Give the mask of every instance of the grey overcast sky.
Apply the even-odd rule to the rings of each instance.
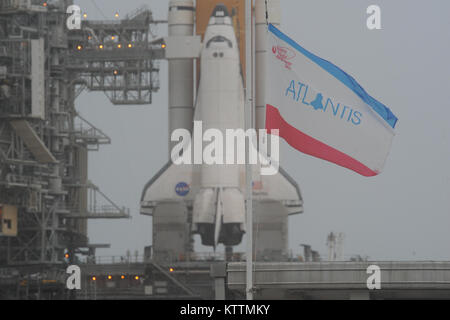
[[[364,178],[352,172],[334,165],[299,153],[283,142],[281,158],[282,165],[300,185],[305,202],[305,214],[290,218],[290,246],[295,254],[300,251],[299,244],[307,243],[326,255],[326,235],[331,231],[344,232],[346,236],[344,250],[346,256],[354,254],[368,255],[371,259],[450,260],[450,0],[282,0],[282,30],[309,50],[323,58],[331,61],[356,78],[369,93],[388,106],[400,119],[396,130],[397,134],[383,174],[374,178]],[[112,144],[101,148],[99,152],[90,154],[89,178],[119,204],[131,208],[133,220],[89,222],[89,235],[92,243],[111,243],[112,249],[99,251],[100,255],[123,255],[127,250],[143,252],[143,247],[151,244],[151,218],[139,215],[139,201],[143,186],[168,160],[167,134],[167,62],[161,61],[161,90],[153,96],[153,104],[146,106],[115,106],[101,93],[83,93],[75,103],[81,114],[112,137]],[[77,4],[93,19],[112,17],[116,11],[123,15],[144,4],[149,5],[157,19],[166,19],[168,2],[161,0],[76,0]],[[382,12],[382,30],[369,31],[366,26],[366,8],[372,4],[380,5]],[[167,26],[160,26],[154,30],[160,37],[167,34]]]

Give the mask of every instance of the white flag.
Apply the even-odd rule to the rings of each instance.
[[[361,86],[350,76],[333,64],[312,54],[272,25],[269,24],[267,69],[266,112],[266,129],[270,132],[275,129],[279,130],[279,135],[293,147],[302,152],[334,163],[368,177],[378,175],[382,170],[393,140],[397,119],[388,108],[367,94]]]

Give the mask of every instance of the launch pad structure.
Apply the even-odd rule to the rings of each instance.
[[[28,274],[40,274],[43,280],[52,282],[64,275],[66,266],[78,263],[80,258],[94,259],[96,248],[105,248],[107,244],[90,244],[87,231],[89,219],[122,219],[131,218],[129,210],[118,205],[106,196],[88,177],[88,153],[112,142],[109,137],[78,113],[75,107],[75,100],[83,90],[104,92],[113,104],[120,105],[150,104],[153,93],[159,90],[158,73],[159,69],[157,60],[163,58],[163,51],[160,44],[151,44],[150,26],[156,23],[149,8],[142,8],[118,21],[83,21],[81,30],[67,30],[66,23],[68,18],[67,9],[74,2],[70,0],[45,1],[35,0],[0,0],[0,267],[10,269],[16,267]]]

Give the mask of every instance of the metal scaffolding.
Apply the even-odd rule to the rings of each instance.
[[[150,26],[153,22],[151,10],[143,8],[121,20],[109,21],[83,21],[82,30],[69,31],[66,27],[66,8],[73,4],[72,0],[39,1],[31,0],[0,0],[0,206],[7,205],[17,208],[17,236],[8,237],[0,235],[0,267],[23,266],[41,266],[29,272],[37,272],[47,265],[62,266],[78,254],[91,254],[96,250],[89,242],[87,234],[87,219],[107,219],[130,218],[129,210],[118,206],[88,179],[88,152],[98,150],[101,145],[112,143],[111,139],[78,113],[75,108],[75,98],[85,89],[105,92],[113,104],[150,104],[152,93],[159,89],[157,60],[165,56],[162,47],[151,43]]]
[[[157,60],[164,58],[164,51],[160,44],[150,42],[150,24],[160,23],[162,21],[154,21],[150,10],[144,6],[122,20],[102,21],[83,21],[82,30],[71,33],[70,37],[74,46],[67,56],[67,69],[76,72],[81,75],[80,83],[92,91],[103,91],[114,105],[129,105],[152,104],[152,93],[159,91],[159,64]]]

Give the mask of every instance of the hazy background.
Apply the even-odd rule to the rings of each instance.
[[[346,236],[344,250],[346,256],[354,254],[368,255],[371,259],[450,260],[450,0],[418,0],[282,0],[282,30],[309,50],[323,58],[332,61],[354,77],[369,93],[392,109],[399,119],[397,134],[383,174],[374,178],[364,178],[350,171],[300,153],[283,143],[281,157],[282,165],[300,185],[305,203],[305,214],[290,218],[290,246],[295,254],[300,252],[299,243],[308,243],[326,256],[326,235],[331,231],[344,232]],[[83,93],[75,103],[81,114],[100,128],[112,138],[112,144],[101,148],[100,152],[90,154],[89,178],[117,203],[130,208],[134,219],[115,221],[92,221],[89,225],[89,236],[92,243],[111,243],[112,249],[98,251],[100,255],[124,255],[126,250],[143,252],[143,247],[151,244],[151,218],[139,215],[139,203],[143,186],[168,160],[167,136],[167,62],[161,61],[161,90],[153,96],[153,104],[146,106],[115,106],[101,93]],[[156,19],[166,19],[168,2],[160,0],[77,0],[78,4],[90,19],[113,18],[116,11],[123,16],[143,4],[150,6]],[[382,30],[369,31],[366,26],[366,8],[372,4],[380,5],[382,12]],[[160,26],[154,30],[159,36],[167,36],[167,26]],[[200,251],[212,251],[201,247]]]

